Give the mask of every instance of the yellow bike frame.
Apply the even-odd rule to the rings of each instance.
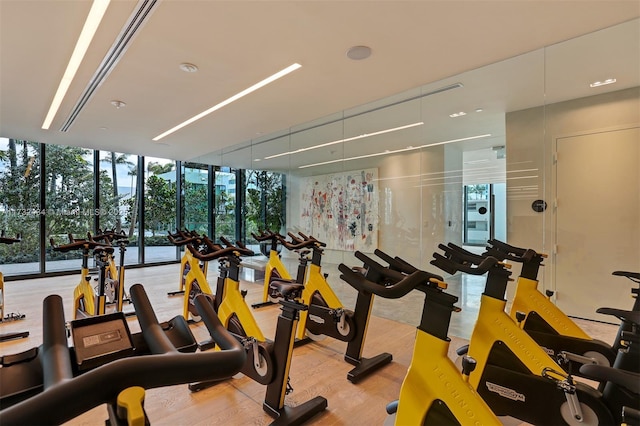
[[[184,278],[182,274],[187,263],[181,265],[181,272],[180,279],[184,284],[183,316],[186,320],[190,320],[189,303],[189,296],[193,283],[197,283],[203,293],[213,295],[211,288],[207,280],[206,273],[200,266],[200,261],[193,256],[188,250],[186,250],[182,260],[188,257],[189,270]]]
[[[269,259],[265,266],[264,288],[263,291],[263,302],[267,302],[270,300],[269,295],[269,287],[270,281],[273,271],[277,271],[277,273],[282,279],[287,280],[292,280],[291,276],[282,262],[279,255],[277,251],[272,249],[270,250]]]
[[[307,280],[306,280],[302,294],[302,303],[308,306],[312,303],[313,296],[317,291],[325,301],[328,307],[332,309],[339,309],[343,307],[340,301],[325,279],[320,266],[313,263],[309,265]],[[306,324],[308,317],[308,311],[300,311],[300,319],[296,333],[296,339],[305,339]]]
[[[218,291],[215,297],[219,299],[217,311],[218,317],[225,328],[228,328],[230,319],[235,314],[240,322],[247,335],[263,342],[266,340],[239,289],[239,281],[233,279],[227,275],[224,279],[224,291]],[[204,272],[200,266],[200,261],[191,255],[190,268],[185,280],[185,290],[183,306],[183,315],[185,319],[189,320],[189,294],[194,283],[198,284],[202,292],[207,294],[214,295]]]
[[[542,375],[544,369],[548,368],[555,371],[562,371],[561,367],[505,312],[506,301],[483,294],[481,300],[479,314],[470,339],[468,355],[477,361],[477,367],[470,375],[470,384],[477,389],[489,356],[495,342],[500,341],[504,343],[526,367],[532,374]]]
[[[519,276],[517,280],[517,287],[510,313],[511,318],[515,321],[517,312],[522,312],[528,315],[532,312],[536,312],[540,317],[558,333],[562,335],[583,339],[592,340],[592,337],[587,334],[573,321],[544,295],[537,289],[538,281]]]
[[[502,425],[489,407],[470,384],[463,377],[458,369],[448,356],[449,340],[443,340],[418,329],[411,363],[401,388],[395,425],[423,424],[430,408],[439,401],[443,401],[459,422],[464,425]]]
[[[235,314],[246,333],[246,335],[254,338],[258,341],[263,342],[266,340],[240,291],[239,285],[239,281],[233,279],[228,276],[224,278],[224,290],[222,295],[222,299],[218,308],[218,316],[222,324],[227,328],[231,317]],[[217,293],[215,297],[221,297]]]

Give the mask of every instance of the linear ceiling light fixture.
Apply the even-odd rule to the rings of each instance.
[[[602,86],[610,84],[616,83],[617,80],[614,78],[609,78],[603,81],[597,81],[590,84],[590,87],[593,88]]]
[[[295,63],[286,68],[255,84],[248,88],[200,113],[159,135],[152,139],[153,141],[157,141],[182,128],[219,109],[275,81],[300,68],[301,68],[301,64]]]
[[[76,73],[93,38],[111,0],[94,0],[82,30],[64,74],[59,85],[43,124],[42,129],[48,130]]]
[[[97,91],[113,70],[125,54],[128,48],[150,17],[160,0],[138,0],[129,17],[103,58],[62,125],[59,131],[68,132],[81,113]]]
[[[333,160],[317,163],[300,166],[298,167],[299,169],[313,167],[335,163],[379,156],[397,153],[410,151],[418,149],[441,145],[450,143],[459,142],[483,138],[492,136],[489,134],[484,134],[469,137],[456,139],[423,145],[415,147],[410,147],[394,150],[386,150],[381,152],[370,154],[346,158]]]
[[[288,155],[295,154],[332,145],[378,135],[388,133],[405,129],[425,124],[421,122],[414,123],[398,127],[383,130],[371,133],[362,134],[357,136],[352,137],[338,140],[295,150],[265,157],[265,161],[266,160],[283,156]]]

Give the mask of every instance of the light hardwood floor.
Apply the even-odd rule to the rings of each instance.
[[[295,349],[290,374],[291,384],[294,390],[286,399],[288,405],[296,405],[321,394],[328,400],[328,409],[322,414],[315,417],[309,424],[335,425],[364,425],[381,424],[386,420],[385,404],[397,398],[401,384],[410,362],[416,326],[374,315],[370,324],[364,351],[364,357],[387,351],[393,355],[393,362],[357,385],[352,384],[345,378],[352,367],[343,360],[346,344],[329,338]],[[233,379],[197,393],[190,393],[186,385],[148,390],[145,405],[152,424],[169,425],[268,425],[272,420],[262,409],[265,387],[240,374]],[[49,294],[58,294],[63,297],[67,320],[71,319],[72,296],[78,277],[72,276],[5,282],[6,312],[19,310],[28,316],[24,321],[1,323],[0,333],[23,330],[30,330],[29,338],[0,343],[0,354],[11,354],[41,344],[42,299]],[[166,320],[182,312],[182,297],[167,297],[167,292],[178,288],[179,264],[127,270],[126,288],[135,283],[143,283],[159,319]],[[254,314],[267,338],[273,338],[278,308],[274,306],[255,310]],[[102,405],[70,421],[70,425],[98,425],[106,418],[106,410]],[[262,295],[262,282],[243,281],[240,288],[248,290],[247,303],[259,301]],[[614,327],[596,326],[592,329],[611,339]],[[452,336],[451,353],[467,341]],[[194,325],[193,330],[197,338],[204,339],[206,334],[204,328]],[[132,332],[140,330],[133,316],[129,321]],[[214,283],[217,272],[214,266],[209,271],[210,282]],[[353,306],[345,301],[345,306]],[[383,301],[376,299],[375,304]]]

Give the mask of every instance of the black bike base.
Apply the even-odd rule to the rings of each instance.
[[[265,403],[263,405],[263,410],[276,419],[270,424],[274,426],[283,425],[289,425],[293,426],[302,424],[313,417],[317,414],[323,412],[328,406],[327,400],[324,397],[318,396],[304,403],[294,407],[284,406],[278,410],[271,407]]]
[[[17,339],[21,338],[25,338],[29,336],[29,331],[26,331],[22,332],[18,332],[6,333],[0,334],[0,342]]]
[[[256,309],[277,304],[277,302],[269,301],[265,301],[267,302],[263,302],[252,304],[251,307],[255,309]]]
[[[315,341],[308,337],[305,337],[301,339],[296,338],[294,342],[294,348],[300,347],[308,344],[313,342]]]
[[[359,360],[355,360],[345,355],[345,361],[355,366],[347,375],[347,379],[354,384],[359,382],[367,376],[385,365],[389,364],[392,360],[392,355],[388,353],[383,353],[371,358],[362,358]]]
[[[220,383],[227,381],[233,377],[228,377],[230,378],[225,378],[223,379],[206,381],[193,383],[188,384],[188,389],[192,392],[198,392],[205,389],[212,387]]]

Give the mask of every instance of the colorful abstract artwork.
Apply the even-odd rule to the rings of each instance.
[[[344,172],[310,177],[303,179],[301,187],[301,227],[308,233],[326,244],[328,249],[370,252],[377,248],[378,222],[378,205],[377,168],[364,170]]]

